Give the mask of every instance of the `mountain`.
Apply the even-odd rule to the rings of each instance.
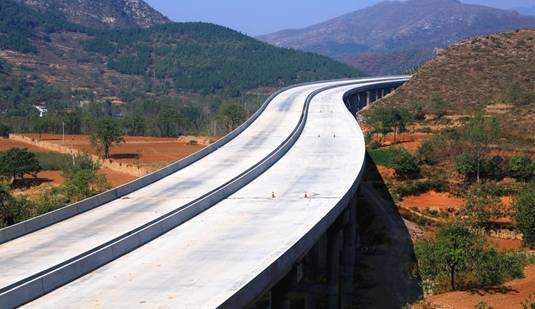
[[[127,28],[138,27],[145,28],[160,24],[170,23],[170,20],[141,0],[42,0],[15,0],[21,3],[38,10],[60,16],[71,22],[90,27],[101,28]]]
[[[510,144],[522,144],[532,148],[535,143],[535,127],[533,123],[535,116],[535,30],[520,30],[515,32],[501,33],[469,39],[452,45],[431,61],[422,66],[410,80],[390,96],[386,97],[379,102],[387,106],[400,105],[413,108],[418,106],[425,111],[438,101],[446,102],[449,112],[458,115],[468,115],[478,112],[482,112],[496,116],[500,122],[506,139]]]
[[[474,36],[518,29],[535,27],[535,18],[521,15],[514,11],[502,10],[476,5],[467,5],[455,0],[409,0],[404,2],[387,1],[322,23],[298,30],[287,30],[258,37],[276,46],[287,47],[319,53],[345,62],[360,68],[372,74],[397,73],[432,57],[434,48],[442,48],[461,39]]]
[[[92,124],[80,125],[84,121],[105,115],[132,117],[141,115],[155,126],[162,121],[156,117],[179,114],[175,118],[183,133],[204,130],[222,104],[231,103],[249,106],[251,113],[275,88],[306,81],[359,76],[359,71],[325,56],[272,46],[227,28],[208,23],[168,23],[147,28],[110,29],[106,28],[97,29],[73,23],[48,11],[38,11],[10,0],[1,0],[0,5],[0,121],[12,125],[15,129],[32,131],[36,116],[34,105],[46,105],[50,117],[76,117],[76,130],[67,129],[72,133],[85,133]],[[161,130],[154,130],[149,134],[161,134]],[[190,119],[195,121],[194,128],[189,123]]]

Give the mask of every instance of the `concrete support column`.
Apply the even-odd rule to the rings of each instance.
[[[367,98],[366,99],[366,106],[370,105],[371,101],[371,93],[372,92],[368,91],[366,93]]]
[[[343,232],[343,243],[341,263],[341,272],[340,277],[341,287],[340,308],[348,308],[351,306],[353,295],[353,277],[356,258],[357,236],[357,228],[356,207],[357,199],[353,197],[347,210],[348,222],[345,224]]]
[[[339,309],[340,285],[339,279],[340,271],[340,254],[342,238],[342,232],[339,220],[338,219],[328,231],[328,242],[327,255],[328,271],[329,269],[327,280],[327,308],[332,309]]]

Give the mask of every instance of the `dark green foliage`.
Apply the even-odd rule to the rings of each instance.
[[[525,156],[515,156],[510,159],[509,165],[509,174],[513,177],[523,181],[527,181],[535,176],[535,161],[530,158],[531,157]]]
[[[415,157],[407,151],[403,149],[398,149],[397,154],[393,157],[392,162],[392,166],[396,172],[397,176],[401,178],[408,179],[418,178],[420,171],[420,169],[417,158]]]
[[[526,264],[525,257],[524,255],[513,252],[501,253],[492,248],[487,251],[481,252],[477,260],[477,263],[475,269],[475,273],[481,286],[494,286],[513,279],[522,278],[523,276],[523,270]]]
[[[532,182],[526,186],[514,200],[515,211],[514,218],[517,224],[517,228],[522,232],[524,236],[523,240],[525,245],[535,249],[535,183]]]
[[[227,133],[237,128],[241,123],[245,121],[246,117],[246,111],[240,105],[234,104],[226,104],[221,106],[218,112],[218,116],[223,122]]]
[[[110,154],[110,150],[113,145],[123,143],[124,139],[119,123],[110,118],[105,118],[100,120],[96,123],[96,127],[94,131],[91,136],[91,143],[103,157],[103,158],[108,159]]]
[[[12,132],[12,128],[3,123],[0,123],[0,137],[8,138],[10,133]]]
[[[386,167],[393,168],[394,164],[393,162],[398,153],[399,152],[397,148],[379,148],[381,149],[377,149],[369,150],[368,152],[373,161],[376,165],[381,165]]]
[[[31,43],[31,39],[37,35],[37,30],[49,33],[60,31],[71,31],[75,32],[84,31],[83,27],[78,25],[72,24],[59,17],[48,14],[44,14],[10,0],[2,0],[0,3],[0,49],[8,49],[26,53],[36,52],[35,46]]]
[[[466,151],[455,158],[455,166],[458,172],[465,176],[466,180],[471,180],[475,178],[479,184],[481,177],[485,175],[493,177],[497,177],[498,169],[503,162],[499,162],[493,158],[488,162],[486,156],[490,149],[490,145],[496,141],[500,135],[500,126],[496,118],[486,118],[480,112],[466,122],[461,131],[461,137],[465,144],[463,145]]]
[[[501,156],[495,156],[491,158],[485,158],[483,157],[478,161],[477,157],[469,153],[464,153],[454,157],[454,165],[458,173],[464,177],[466,181],[472,181],[483,178],[497,180],[502,179],[506,173],[506,162]]]
[[[404,108],[398,107],[387,107],[379,106],[381,107],[374,108],[371,113],[368,117],[368,121],[373,128],[374,133],[379,134],[383,136],[391,132],[394,132],[394,143],[396,142],[397,134],[405,130],[407,124],[411,122],[412,118],[408,110]]]
[[[103,54],[111,58],[107,64],[110,68],[126,74],[144,75],[161,79],[173,79],[176,90],[208,93],[221,93],[235,97],[243,90],[268,85],[282,85],[317,79],[325,79],[357,76],[358,72],[347,66],[319,55],[274,47],[220,26],[203,23],[176,23],[157,26],[149,29],[109,30],[96,33],[95,38],[83,44],[87,50]]]
[[[18,179],[22,179],[25,174],[31,174],[35,176],[41,169],[41,167],[34,153],[29,152],[27,149],[12,148],[5,152],[0,155],[0,175],[8,179],[12,179],[14,181]]]
[[[433,190],[437,192],[447,192],[448,188],[448,183],[440,180],[418,180],[414,181],[408,181],[403,183],[396,187],[396,192],[400,197],[404,197],[412,195],[416,195],[424,193]]]
[[[447,281],[450,289],[454,290],[465,288],[494,286],[510,280],[522,277],[524,268],[526,264],[526,258],[523,253],[511,252],[499,253],[487,243],[482,235],[457,222],[440,227],[435,237],[431,239],[420,241],[415,244],[415,251],[418,261],[419,272],[424,281],[431,281],[439,288]],[[468,282],[460,280],[468,276],[473,279]]]
[[[76,164],[65,172],[64,173],[67,178],[63,186],[60,188],[59,193],[63,195],[68,199],[68,203],[77,202],[104,191],[110,187],[104,175],[97,174],[98,170],[98,165],[86,159],[84,164]],[[84,159],[79,156],[79,160]]]
[[[460,224],[447,224],[439,229],[435,238],[430,240],[425,240],[417,243],[415,247],[415,252],[417,256],[419,269],[422,279],[436,280],[440,277],[445,278],[449,278],[451,290],[455,290],[458,273],[467,271],[475,267],[476,260],[479,254],[483,249],[484,242],[481,236],[472,232],[466,227]]]
[[[503,210],[503,206],[499,197],[495,194],[496,190],[492,184],[483,184],[485,185],[475,184],[466,195],[466,204],[463,210],[464,214],[467,219],[468,223],[475,227],[484,228],[490,225],[492,219],[501,217],[504,215]]]
[[[416,155],[420,162],[431,165],[435,164],[443,160],[448,159],[452,151],[450,143],[444,136],[439,134],[440,135],[434,135],[423,142],[418,149]]]

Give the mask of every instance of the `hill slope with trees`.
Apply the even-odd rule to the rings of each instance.
[[[125,131],[135,134],[145,134],[169,136],[197,132],[207,132],[216,118],[218,110],[225,104],[239,104],[246,110],[245,115],[252,112],[274,89],[303,81],[359,76],[359,71],[323,56],[275,47],[221,26],[203,23],[169,23],[148,28],[135,27],[126,29],[97,29],[73,23],[48,11],[39,11],[10,0],[0,2],[0,101],[1,119],[16,131],[32,131],[61,133],[61,122],[66,123],[67,134],[90,133],[96,118],[108,116],[124,119]],[[42,120],[46,124],[38,124],[36,105],[48,108],[47,119]],[[156,126],[164,120],[171,123],[160,128]]]

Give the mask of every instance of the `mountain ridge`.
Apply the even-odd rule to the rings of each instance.
[[[502,10],[478,5],[464,4],[455,0],[410,0],[405,2],[393,1],[386,1],[367,8],[349,13],[324,22],[301,29],[291,29],[257,37],[276,46],[297,49],[319,53],[352,65],[372,74],[401,73],[399,63],[377,68],[370,66],[358,56],[364,55],[370,59],[370,54],[388,55],[392,54],[396,57],[405,54],[415,55],[425,48],[428,55],[421,60],[431,59],[433,48],[443,48],[452,43],[468,37],[518,29],[535,27],[535,18],[521,15],[517,12],[510,10]]]
[[[146,28],[161,24],[171,23],[169,19],[146,3],[142,0],[79,0],[75,1],[63,0],[14,0],[19,3],[38,10],[42,12],[50,13],[61,16],[70,22],[94,28]]]

